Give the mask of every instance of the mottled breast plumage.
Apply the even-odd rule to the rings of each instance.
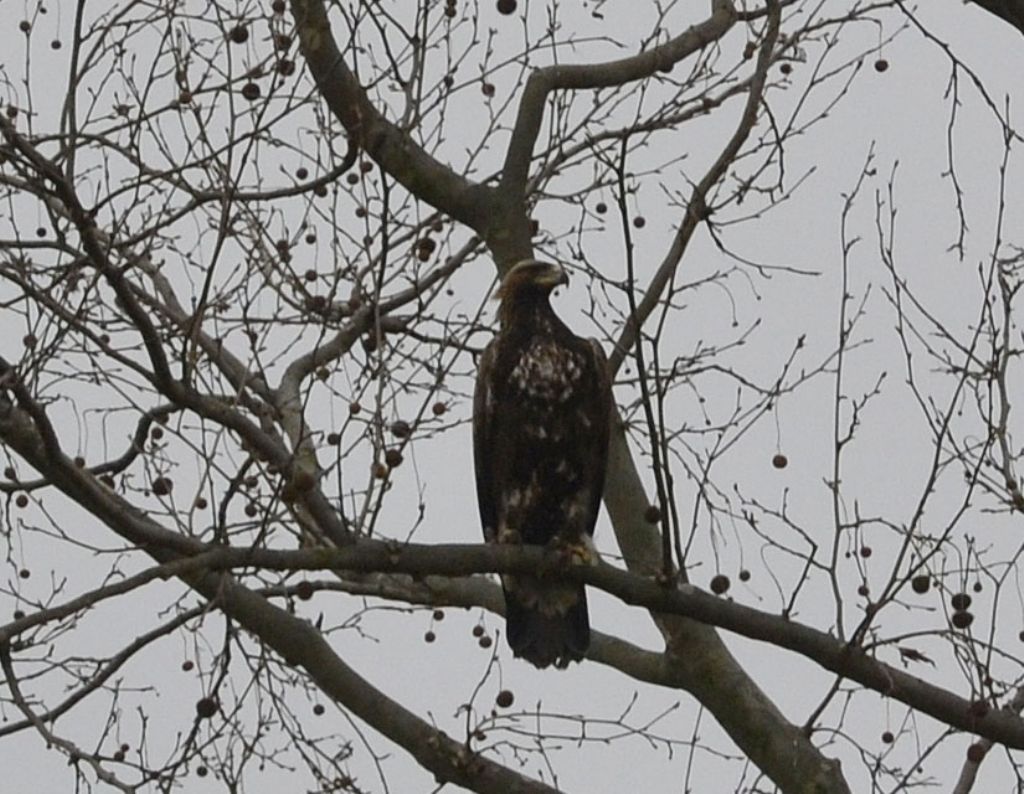
[[[572,398],[583,374],[584,361],[579,353],[556,343],[553,339],[537,339],[524,350],[510,372],[509,386],[522,395],[547,405],[563,403]]]

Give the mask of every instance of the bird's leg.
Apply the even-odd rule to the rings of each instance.
[[[514,528],[502,525],[497,537],[498,543],[512,545],[522,545],[522,538],[520,532]]]
[[[547,546],[556,553],[560,563],[567,566],[576,565],[596,565],[599,557],[590,535],[584,532],[579,535],[575,540],[569,541],[564,538],[561,533],[555,535]]]

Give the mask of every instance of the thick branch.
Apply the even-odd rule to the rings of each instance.
[[[1018,29],[1024,35],[1024,0],[968,0],[983,8],[986,11],[999,17]]]
[[[465,576],[476,573],[531,573],[583,582],[616,596],[620,601],[665,615],[679,615],[797,652],[828,670],[906,704],[953,727],[975,733],[1015,749],[1024,749],[1024,721],[1010,710],[992,711],[981,717],[971,702],[867,655],[861,648],[840,641],[831,635],[800,623],[714,596],[688,584],[678,588],[667,587],[654,578],[639,576],[602,562],[592,566],[565,566],[558,555],[541,548],[484,544],[404,544],[366,539],[345,548],[317,548],[288,550],[211,547],[187,559],[178,559],[161,570],[163,574],[189,580],[207,571],[251,567],[267,570],[338,570],[369,573],[452,576]],[[157,571],[138,575],[153,578]]]
[[[542,122],[547,98],[552,91],[562,89],[594,89],[619,86],[651,76],[661,68],[671,66],[723,37],[736,22],[736,10],[731,2],[714,2],[711,17],[662,44],[624,59],[594,64],[554,65],[536,70],[529,77],[519,105],[517,117],[502,172],[501,193],[522,196],[528,176],[529,166]]]
[[[321,0],[292,0],[291,6],[299,35],[300,48],[327,105],[362,149],[415,196],[479,232],[484,230],[488,221],[487,199],[492,191],[455,173],[452,169],[438,161],[412,140],[408,134],[389,121],[373,106],[353,72],[348,68],[332,34],[326,10]]]

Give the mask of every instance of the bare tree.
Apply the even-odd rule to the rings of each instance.
[[[1013,236],[1015,132],[1007,104],[904,2],[713,1],[706,17],[688,4],[538,3],[512,0],[121,2],[55,9],[39,4],[9,32],[0,121],[0,297],[5,311],[0,403],[7,582],[0,589],[1,743],[34,734],[82,790],[257,789],[269,776],[301,771],[299,789],[325,791],[427,790],[432,779],[479,792],[556,791],[587,775],[573,755],[632,740],[685,762],[666,790],[702,790],[707,768],[737,791],[904,791],[934,782],[968,792],[996,748],[1000,778],[1020,788],[1022,662],[1012,647],[1022,622],[1016,532],[1024,506],[1015,436],[1022,242]],[[561,260],[573,269],[576,309],[559,308],[573,326],[598,336],[609,355],[616,397],[598,566],[554,565],[543,549],[481,545],[471,487],[440,494],[434,485],[469,475],[468,390],[493,321],[487,298],[494,281],[520,258]],[[886,48],[905,33],[947,64],[945,186],[957,220],[947,243],[960,264],[956,306],[947,306],[896,245],[899,169],[869,146],[846,160],[848,182],[833,189],[837,210],[807,205],[798,216],[837,230],[831,261],[805,265],[798,228],[758,248],[818,168],[803,150],[865,81],[889,70]],[[493,574],[543,569],[604,594],[588,659],[568,671],[539,673],[535,707],[506,683],[517,669],[498,640],[503,602]],[[966,102],[1001,142],[995,221],[973,232],[956,142]],[[824,326],[796,334],[786,318],[822,281],[840,285]],[[610,714],[581,682],[598,667],[629,704]],[[770,695],[775,670],[791,665],[806,682],[792,703]],[[399,700],[406,686],[437,687],[426,710]],[[931,766],[951,749],[963,769],[938,781]],[[977,4],[1019,28],[1012,2]],[[805,442],[823,467],[802,467],[793,451]],[[913,460],[913,469],[877,476],[891,460]],[[903,477],[901,500],[887,501],[886,481]],[[727,648],[726,633],[757,641]],[[870,313],[885,311],[883,341]],[[786,488],[759,484],[785,472]],[[662,643],[643,647],[651,624]]]

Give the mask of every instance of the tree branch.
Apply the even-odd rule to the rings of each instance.
[[[979,6],[986,11],[1001,18],[1024,34],[1024,0],[967,0]]]
[[[519,104],[517,117],[502,169],[501,192],[506,195],[523,196],[535,145],[542,124],[547,97],[552,91],[562,89],[594,89],[618,86],[653,75],[661,68],[669,67],[723,37],[736,22],[736,11],[731,1],[714,2],[712,14],[708,19],[659,45],[630,57],[609,62],[590,64],[555,65],[538,69],[530,75]]]
[[[353,72],[348,68],[333,36],[325,7],[321,0],[291,0],[291,7],[299,35],[300,48],[323,97],[331,111],[341,122],[351,138],[392,176],[415,196],[482,234],[489,223],[488,205],[492,189],[472,182],[438,161],[413,141],[409,135],[389,121],[373,106]]]

